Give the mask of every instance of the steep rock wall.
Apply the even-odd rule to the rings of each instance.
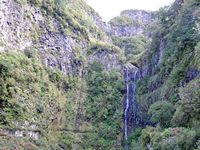
[[[158,13],[158,26],[153,35],[150,48],[141,66],[140,73],[141,77],[138,81],[138,89],[137,97],[138,101],[141,105],[141,112],[145,114],[149,114],[151,119],[156,127],[148,127],[142,130],[141,136],[137,142],[133,140],[132,143],[132,148],[135,149],[145,148],[149,149],[170,148],[170,149],[177,148],[183,149],[187,147],[191,149],[198,149],[200,145],[196,144],[199,135],[198,128],[195,128],[196,124],[199,124],[199,118],[195,115],[191,114],[199,114],[199,108],[196,108],[200,104],[195,100],[198,95],[195,91],[197,85],[199,87],[199,68],[198,70],[195,54],[198,50],[199,36],[198,26],[199,22],[199,15],[196,14],[199,12],[199,1],[193,0],[190,1],[176,0],[173,5],[161,9]],[[188,137],[187,141],[191,143],[182,145],[180,144],[186,141],[185,137]],[[166,137],[163,135],[167,132],[171,135]],[[144,142],[146,143],[139,146],[136,143]],[[192,132],[194,133],[192,137],[187,136]],[[176,131],[180,132],[177,135],[172,133]],[[154,138],[159,138],[159,141],[154,141]],[[174,143],[170,142],[173,138]],[[154,134],[153,138],[150,134]],[[147,138],[149,142],[145,142]],[[192,88],[190,91],[188,87]],[[191,97],[187,98],[189,94]],[[160,134],[162,136],[156,136]],[[180,138],[182,136],[185,138]],[[189,104],[193,103],[193,105]]]
[[[86,119],[85,107],[89,105],[85,103],[88,93],[85,79],[88,71],[88,67],[96,62],[101,63],[106,76],[114,69],[116,71],[121,84],[121,80],[120,76],[124,58],[123,54],[119,48],[110,43],[110,38],[98,27],[98,23],[93,22],[93,18],[97,18],[102,23],[96,12],[81,0],[71,1],[36,1],[0,0],[0,66],[1,64],[0,78],[3,84],[1,84],[0,101],[1,122],[0,139],[1,143],[5,148],[11,143],[15,149],[27,148],[34,149],[69,149],[84,146],[88,148],[94,147],[93,143],[87,145],[83,142],[84,136],[89,135],[88,139],[92,139],[96,129],[91,121]],[[121,148],[120,138],[112,139]],[[120,105],[121,97],[117,97],[118,104],[120,110]],[[114,132],[120,135],[120,130]],[[92,49],[91,45],[96,45]],[[117,122],[119,127],[121,122]],[[114,144],[109,146],[114,148]],[[99,45],[99,41],[103,46]]]
[[[124,36],[128,37],[142,35],[151,36],[151,31],[147,29],[151,26],[149,25],[152,24],[155,22],[156,18],[154,12],[150,12],[142,10],[126,10],[122,12],[121,12],[120,16],[117,17],[112,19],[111,20],[109,23],[111,26],[111,30],[110,34],[112,35],[119,36]]]

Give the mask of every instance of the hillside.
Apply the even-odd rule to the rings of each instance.
[[[0,2],[0,51],[0,78],[1,82],[0,89],[0,110],[1,114],[0,131],[0,146],[1,148],[26,149],[80,149],[80,147],[85,149],[99,146],[105,148],[121,147],[120,142],[122,138],[122,119],[117,120],[114,118],[122,118],[122,90],[123,88],[121,71],[125,58],[119,48],[110,43],[110,38],[100,28],[96,23],[103,23],[97,13],[82,0],[68,1],[51,1],[47,0],[43,1],[23,1],[5,0]],[[103,105],[104,109],[98,109],[102,107]]]
[[[0,126],[0,149],[59,149],[72,149],[76,150],[85,149],[103,149],[164,150],[198,150],[200,146],[200,133],[199,129],[200,121],[200,40],[200,0],[177,0],[171,5],[154,12],[139,10],[125,10],[107,23],[103,22],[98,14],[82,0],[0,0]]]
[[[131,130],[134,130],[130,135],[128,143],[131,144],[132,149],[179,149],[183,150],[192,149],[199,149],[199,126],[200,120],[199,116],[200,112],[200,104],[199,97],[200,99],[199,68],[200,65],[198,61],[200,36],[199,27],[199,23],[200,2],[195,0],[188,1],[178,0],[171,6],[166,7],[157,12],[158,21],[155,29],[152,35],[152,40],[149,49],[143,59],[142,63],[138,63],[139,71],[136,70],[131,72],[139,72],[135,79],[134,75],[130,73],[131,82],[137,82],[137,91],[134,96],[137,103],[133,103],[133,109],[136,107],[139,112],[136,113],[136,117],[133,117],[130,122]],[[130,119],[135,111],[129,113]],[[142,130],[140,129],[145,125],[150,125]],[[139,128],[134,129],[136,124]],[[137,118],[137,122],[133,120]]]

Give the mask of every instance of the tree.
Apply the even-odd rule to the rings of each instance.
[[[173,117],[174,111],[175,111],[173,106],[170,102],[164,101],[158,101],[151,105],[149,110],[148,113],[149,114],[151,115],[151,121],[155,123],[160,123],[160,126],[163,127],[168,127],[170,124],[171,118]]]
[[[179,105],[178,105],[175,113],[172,120],[172,123],[175,125],[187,126],[187,125],[196,120],[197,122],[200,118],[200,88],[199,90],[200,84],[200,78],[197,78],[188,83],[188,85],[182,88],[180,88],[179,93],[180,98]]]

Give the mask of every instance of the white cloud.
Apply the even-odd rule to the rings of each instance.
[[[97,11],[103,19],[104,21],[108,21],[112,18],[120,14],[121,11],[127,9],[135,9],[152,10],[157,10],[161,7],[166,6],[164,5],[168,5],[173,2],[175,1],[173,0],[84,0]]]

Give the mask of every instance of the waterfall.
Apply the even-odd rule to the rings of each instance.
[[[126,106],[125,111],[124,115],[125,114],[124,122],[124,126],[125,130],[124,128],[125,132],[125,138],[127,141],[128,137],[127,124],[127,120],[128,120],[127,116],[129,105],[129,88],[128,73],[128,66],[126,69],[126,81],[127,79],[126,84],[126,91],[127,89],[126,98]]]
[[[131,100],[131,105],[134,110],[133,109],[134,113],[134,115],[133,113],[135,119],[134,119],[136,124],[138,124],[137,110],[138,108],[136,100],[137,90],[137,78],[138,68],[133,69],[134,73],[133,75],[130,74],[129,76],[129,71],[127,66],[126,69],[126,102],[124,114],[124,130],[125,140],[129,139],[128,138],[128,120],[129,116],[128,115],[130,104],[130,97],[132,101]],[[132,75],[132,79],[131,77]]]

